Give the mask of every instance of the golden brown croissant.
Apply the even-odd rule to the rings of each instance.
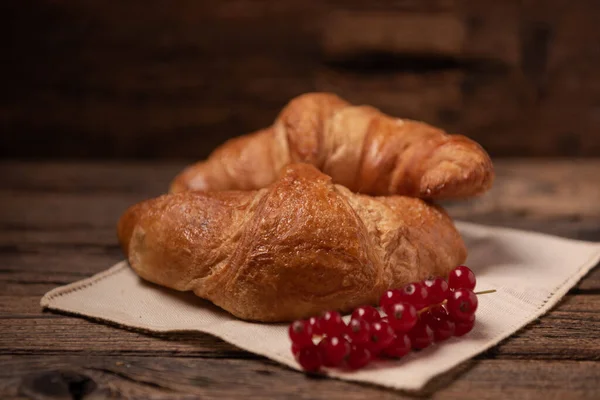
[[[369,106],[353,106],[335,95],[326,93],[309,93],[293,99],[282,111],[272,126],[266,129],[230,140],[215,150],[207,160],[188,167],[171,183],[171,191],[206,190],[259,189],[273,182],[286,164],[293,162],[310,163],[331,177],[335,183],[343,185],[353,191],[374,195],[403,195],[433,199],[468,197],[482,193],[491,187],[494,176],[492,163],[486,152],[475,142],[461,135],[451,135],[424,123],[390,117]]]
[[[418,199],[398,196],[376,197],[354,194],[345,187],[333,184],[330,178],[309,164],[292,164],[286,168],[278,180],[267,188],[256,191],[190,192],[166,195],[134,205],[121,217],[118,227],[119,239],[133,269],[146,280],[181,291],[190,290],[242,319],[262,321],[286,321],[311,316],[328,309],[347,311],[359,305],[375,303],[385,290],[433,275],[445,276],[453,268],[466,260],[466,251],[462,240],[450,219],[442,209]]]

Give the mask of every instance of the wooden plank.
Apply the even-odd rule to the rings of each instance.
[[[16,234],[25,237],[29,235],[43,237],[44,233],[36,233],[36,231],[49,231],[71,235],[84,231],[99,229],[106,235],[115,227],[119,217],[130,206],[140,201],[159,195],[161,193],[133,194],[24,193],[20,192],[7,195],[0,190],[0,224],[5,231],[3,235],[7,242],[11,242],[12,231],[22,231]],[[504,195],[495,195],[501,191],[500,184],[492,192],[480,198],[459,203],[445,204],[451,216],[457,219],[484,223],[488,220],[492,222],[496,221],[508,227],[521,227],[525,224],[533,230],[538,223],[542,231],[548,225],[556,223],[575,229],[593,229],[600,217],[591,197],[587,197],[588,193],[594,194],[597,190],[593,188],[579,192],[583,197],[576,198],[571,195],[562,196],[560,193],[549,195],[529,193],[530,199],[521,196],[522,202]],[[524,196],[524,191],[511,189],[510,193]],[[531,201],[536,197],[540,202]],[[60,242],[64,239],[53,239]],[[548,200],[555,197],[556,201]],[[85,242],[85,236],[81,240]]]
[[[600,187],[597,183],[600,169],[600,160],[564,160],[560,161],[538,160],[507,160],[495,162],[496,179],[491,190],[483,196],[475,199],[446,204],[456,217],[476,214],[494,216],[519,215],[523,218],[535,218],[541,220],[564,217],[578,218],[584,222],[586,218],[595,218],[600,216],[600,208],[596,199],[600,198]]]
[[[32,213],[31,220],[42,222],[56,217],[70,217],[65,213],[83,215],[93,224],[97,218],[111,219],[112,214],[102,215],[107,209],[114,213],[135,201],[164,193],[170,181],[184,164],[146,164],[111,163],[105,164],[42,164],[2,163],[0,167],[0,202],[4,206],[0,213],[0,222],[17,225],[17,213],[22,215]],[[595,200],[600,197],[600,189],[597,184],[597,173],[600,169],[600,161],[579,159],[558,161],[542,160],[495,160],[495,167],[497,176],[494,186],[490,192],[480,198],[445,204],[456,217],[487,215],[491,217],[518,214],[519,218],[535,217],[539,219],[567,217],[583,219],[600,216],[600,208]],[[98,194],[89,191],[92,186],[102,190]],[[53,215],[47,210],[58,211],[60,215]]]
[[[196,136],[195,144],[225,139],[219,132],[241,133],[253,126],[260,127],[269,123],[284,101],[307,89],[309,71],[299,62],[317,51],[317,40],[303,40],[312,37],[310,27],[313,21],[310,3],[296,1],[277,5],[239,1],[199,3],[187,0],[165,9],[160,2],[146,2],[142,16],[134,3],[114,5],[96,1],[55,3],[47,1],[38,1],[10,6],[2,15],[21,45],[6,47],[16,61],[3,65],[11,79],[7,91],[14,96],[4,115],[11,121],[11,128],[22,128],[19,135],[2,135],[3,149],[11,148],[13,157],[25,138],[51,131],[54,137],[69,138],[60,146],[54,146],[52,141],[45,140],[41,146],[30,146],[29,151],[43,153],[46,146],[54,147],[56,154],[69,155],[81,154],[87,144],[93,143],[88,152],[96,153],[112,149],[121,155],[148,152],[160,153],[169,148],[173,155],[184,154],[189,145],[178,144],[174,137]],[[35,70],[36,54],[43,54],[48,67],[35,83],[27,79]],[[41,123],[30,124],[26,119],[33,113]],[[301,20],[307,31],[287,22]],[[216,76],[233,84],[227,89]],[[248,73],[253,76],[252,84],[246,85]],[[286,94],[276,94],[273,105],[273,88]],[[288,51],[290,43],[294,45],[293,56]],[[133,136],[141,139],[135,144],[130,141]],[[118,63],[105,61],[117,57]],[[166,140],[165,132],[171,132],[171,137]],[[216,36],[220,45],[214,46]],[[20,48],[29,48],[25,54]]]
[[[19,394],[38,396],[47,395],[52,388],[65,396],[69,396],[69,387],[102,397],[155,398],[310,398],[318,399],[414,398],[405,393],[330,379],[314,379],[264,360],[236,360],[154,357],[79,356],[50,356],[0,357],[0,395],[5,398]],[[599,362],[555,361],[537,362],[525,361],[517,363],[503,360],[470,361],[446,375],[438,377],[420,395],[431,395],[437,389],[441,389],[434,398],[455,399],[527,398],[562,399],[595,399],[600,371]],[[457,375],[462,378],[451,382]]]
[[[446,129],[466,134],[480,141],[494,155],[600,155],[599,123],[595,112],[600,89],[595,74],[600,63],[596,49],[600,34],[596,28],[600,7],[596,0],[527,2],[486,0],[463,2],[449,0],[384,2],[290,1],[273,3],[236,0],[202,2],[179,0],[166,10],[159,0],[145,1],[143,14],[135,2],[29,0],[3,3],[0,15],[7,34],[2,36],[4,89],[0,95],[0,112],[6,134],[0,136],[0,154],[12,157],[203,157],[225,139],[267,126],[290,98],[306,91],[333,90],[357,102],[369,103],[400,116],[421,119]],[[334,64],[331,59],[342,55],[342,61]],[[343,56],[348,49],[358,56]]]
[[[102,228],[107,229],[115,226],[121,214],[130,206],[149,197],[153,197],[160,194],[151,196],[140,194],[78,194],[69,193],[65,194],[59,193],[0,193],[0,219],[4,228],[29,229],[79,229],[83,228],[88,229]]]
[[[36,162],[4,161],[0,162],[0,182],[3,192],[13,193],[42,191],[50,194],[65,193],[85,193],[102,192],[99,194],[128,194],[155,191],[160,193],[170,181],[187,163],[183,162],[146,162],[142,161],[128,162],[119,162],[106,160],[101,162],[75,162],[71,161],[49,162]],[[527,190],[529,194],[548,194],[555,192],[572,196],[572,200],[577,200],[578,195],[583,195],[583,190],[591,190],[590,194],[597,193],[596,180],[600,165],[600,159],[573,158],[569,159],[544,158],[536,159],[510,158],[512,159],[493,159],[496,175],[495,187],[502,184],[518,186],[521,191]],[[504,191],[497,191],[496,196],[504,196]]]
[[[39,296],[39,298],[49,291],[58,286],[57,282],[48,282],[42,283],[34,281],[35,282],[10,282],[4,281],[0,283],[0,289],[4,295],[9,296],[28,296],[32,295]]]
[[[461,113],[462,98],[460,85],[465,78],[465,72],[459,69],[425,71],[417,73],[410,71],[411,67],[407,67],[408,71],[397,73],[386,71],[380,73],[366,74],[361,72],[360,68],[368,68],[371,58],[365,57],[364,61],[360,59],[329,68],[317,70],[315,76],[319,91],[333,92],[346,99],[353,104],[368,104],[379,108],[385,113],[406,118],[428,121],[440,120],[441,126],[452,131],[459,129],[456,125],[455,116]],[[402,62],[390,60],[390,64],[393,71],[393,66]],[[362,67],[355,68],[355,64]]]
[[[600,331],[600,320],[597,313],[600,308],[600,295],[568,295],[554,308],[548,313],[532,323],[498,346],[491,349],[484,357],[529,359],[600,360],[600,344],[595,333]]]
[[[38,248],[35,253],[28,253],[21,250],[12,254],[6,254],[0,255],[1,275],[0,281],[25,282],[31,283],[60,282],[68,282],[74,279],[79,279],[99,272],[124,259],[120,249],[115,246],[109,251],[97,251],[93,248],[87,248],[70,244],[64,248]]]
[[[459,6],[458,2],[451,0],[404,0],[391,2],[388,0],[374,0],[367,2],[360,0],[325,0],[321,2],[331,10],[341,9],[348,10],[364,11],[375,10],[407,11],[414,12],[448,12],[454,10]]]
[[[14,312],[1,313],[0,326],[3,332],[0,342],[0,355],[61,355],[86,353],[86,354],[119,356],[130,355],[153,357],[163,355],[175,355],[179,357],[244,358],[253,358],[257,357],[215,337],[198,332],[194,333],[148,334],[138,330],[124,329],[112,324],[101,323],[80,318],[49,313],[42,314],[37,297],[37,312],[29,315],[22,314],[13,318],[9,316]],[[15,342],[17,336],[19,341]]]
[[[5,224],[0,232],[0,244],[4,249],[2,254],[9,254],[11,247],[25,257],[32,254],[43,253],[51,257],[55,252],[59,253],[70,249],[81,248],[83,253],[93,256],[100,254],[106,254],[117,246],[116,226],[99,227],[78,225],[52,228],[52,226],[44,227],[38,227],[30,225],[11,225]],[[26,259],[18,261],[27,263]]]
[[[600,288],[600,269],[598,265],[575,287],[579,290],[586,291],[598,291]]]
[[[516,67],[521,62],[519,28],[520,5],[518,1],[511,0],[500,2],[480,1],[463,4],[443,10],[408,11],[389,7],[385,9],[374,7],[365,7],[358,9],[337,9],[324,16],[322,49],[326,57],[335,59],[376,54],[388,54],[404,56],[409,63],[411,56],[422,57],[424,61],[429,57],[432,62],[438,61],[441,66],[444,60],[449,68],[460,66],[460,62],[485,62],[494,62],[504,66]]]
[[[0,186],[12,189],[0,191],[0,241],[6,252],[13,249],[26,253],[36,252],[35,248],[51,245],[105,246],[105,251],[114,251],[116,244],[114,229],[117,220],[127,207],[141,200],[161,194],[180,167],[167,164],[165,170],[152,164],[136,165],[116,163],[112,164],[34,164],[0,163]],[[496,162],[497,179],[492,190],[484,196],[474,199],[444,204],[453,218],[486,224],[506,226],[549,233],[561,236],[585,240],[600,241],[600,209],[595,199],[600,198],[600,188],[596,183],[596,171],[600,170],[600,162],[579,160],[558,162],[516,160]],[[89,181],[103,189],[98,192],[88,191],[92,186]],[[39,174],[39,170],[49,171],[51,175]],[[81,186],[79,182],[88,182]]]
[[[4,191],[13,192],[77,193],[100,194],[120,193],[124,194],[147,193],[156,195],[165,191],[171,179],[186,165],[182,162],[139,162],[113,162],[109,161],[99,162],[64,161],[58,162],[42,162],[0,161],[0,182]]]
[[[466,38],[466,25],[456,13],[433,13],[379,12],[367,12],[362,10],[350,12],[334,12],[327,16],[324,25],[323,50],[328,57],[349,57],[362,53],[379,53],[383,52],[412,54],[424,56],[445,57],[461,57]]]
[[[84,319],[48,312],[42,313],[39,303],[40,296],[28,295],[0,295],[0,328],[4,333],[0,339],[0,354],[18,354],[22,355],[41,354],[56,355],[85,352],[104,355],[134,354],[139,356],[166,355],[216,357],[221,353],[221,357],[253,357],[248,354],[214,337],[203,334],[151,334],[121,329],[111,324],[98,323]],[[510,338],[478,358],[485,359],[591,360],[600,361],[600,344],[593,332],[600,332],[600,295],[579,295],[567,296],[557,307]],[[15,343],[15,336],[20,340]]]

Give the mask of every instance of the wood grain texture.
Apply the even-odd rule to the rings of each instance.
[[[165,7],[160,0],[108,2],[100,0],[24,0],[0,4],[1,83],[0,104],[0,155],[12,157],[187,157],[202,158],[225,139],[267,126],[290,98],[307,91],[333,91],[353,102],[371,104],[392,115],[423,120],[453,132],[463,133],[482,143],[493,155],[600,156],[599,79],[600,56],[597,51],[600,4],[595,0],[496,1],[488,0],[369,1],[272,2],[245,0],[208,1],[178,0]]]
[[[80,385],[84,381],[94,389],[93,393],[100,398],[175,398],[179,399],[206,398],[275,398],[314,399],[415,398],[408,393],[394,392],[331,379],[310,378],[265,360],[205,359],[194,359],[170,357],[145,357],[81,356],[24,356],[20,357],[0,356],[0,364],[4,366],[0,374],[0,394],[5,398],[21,394],[42,396],[52,390],[68,392],[68,388],[81,390]],[[433,394],[433,399],[489,399],[504,398],[595,399],[600,370],[598,362],[586,361],[525,361],[517,363],[506,360],[475,360],[466,363],[447,375],[439,377],[423,394]],[[440,387],[444,389],[433,393],[428,391]],[[45,383],[53,377],[53,385]]]
[[[91,275],[122,259],[113,225],[122,211],[134,202],[163,193],[171,179],[184,164],[128,163],[48,163],[2,162],[0,166],[0,398],[47,398],[52,394],[57,398],[191,398],[405,398],[409,394],[327,379],[309,378],[205,334],[155,334],[123,329],[85,319],[41,311],[39,298],[50,289]],[[600,270],[596,267],[551,311],[497,346],[435,380],[419,395],[434,398],[489,399],[504,398],[557,399],[594,399],[599,391],[600,345],[596,334],[600,328]],[[597,180],[600,164],[598,160],[502,160],[496,162],[497,180],[493,190],[482,198],[446,204],[451,214],[463,220],[529,229],[580,239],[600,240],[600,207]]]
[[[127,207],[139,201],[165,193],[172,178],[184,167],[184,163],[168,163],[158,169],[154,163],[141,163],[133,165],[129,163],[38,163],[0,162],[0,219],[4,232],[0,231],[0,236],[8,240],[13,236],[19,243],[48,240],[58,242],[77,238],[77,243],[98,243],[100,235],[104,244],[114,246],[111,237],[117,219]],[[575,238],[600,241],[600,210],[596,199],[600,198],[600,187],[597,183],[597,175],[600,170],[600,160],[551,160],[499,159],[494,161],[497,179],[491,191],[482,197],[466,201],[444,203],[453,217],[463,220],[535,230]],[[54,230],[61,230],[62,235],[55,235]]]

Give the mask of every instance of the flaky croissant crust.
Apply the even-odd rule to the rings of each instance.
[[[230,140],[215,150],[207,160],[190,166],[177,176],[170,186],[173,193],[188,190],[250,190],[262,188],[275,181],[284,166],[293,162],[310,163],[332,178],[335,183],[343,185],[352,191],[374,195],[403,195],[431,199],[464,198],[481,194],[490,188],[494,179],[493,163],[480,145],[464,136],[447,134],[443,131],[421,122],[390,117],[370,106],[353,106],[336,95],[327,93],[308,93],[293,99],[282,111],[272,126],[266,129]]]
[[[257,191],[187,192],[166,195],[137,204],[126,211],[119,221],[118,232],[120,242],[132,268],[144,279],[181,291],[192,291],[242,319],[261,321],[287,321],[310,316],[329,309],[336,309],[344,312],[363,304],[375,304],[384,290],[434,275],[445,276],[451,269],[465,261],[466,249],[451,220],[441,208],[418,199],[399,196],[377,197],[355,194],[343,186],[333,184],[330,178],[309,164],[291,164],[272,185]]]

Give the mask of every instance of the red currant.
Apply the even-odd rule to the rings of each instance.
[[[341,316],[338,312],[334,311],[326,311],[320,319],[319,323],[322,330],[322,334],[329,336],[342,336],[345,332],[346,326]]]
[[[367,322],[372,323],[380,320],[381,317],[377,309],[371,306],[363,306],[355,309],[352,314],[351,319],[362,319]]]
[[[412,304],[404,302],[399,302],[386,309],[385,311],[388,315],[389,323],[396,332],[408,332],[416,323],[418,318],[416,308]]]
[[[298,362],[304,370],[309,371],[316,371],[320,369],[322,365],[321,355],[317,347],[313,344],[312,346],[305,347],[300,350],[297,357]]]
[[[352,343],[363,344],[368,343],[370,340],[371,325],[364,319],[351,319],[346,329],[346,334]]]
[[[465,266],[458,266],[450,272],[448,282],[450,289],[457,289],[464,288],[474,290],[476,284],[476,280],[475,275],[472,270]]]
[[[438,304],[442,302],[447,298],[449,291],[449,285],[444,279],[438,277],[423,281],[424,286],[427,288],[429,296],[429,304]]]
[[[405,285],[401,291],[401,300],[409,303],[413,304],[418,311],[428,305],[428,290],[423,284],[416,282]]]
[[[301,347],[313,345],[312,338],[313,333],[312,328],[306,321],[298,320],[289,325],[288,332],[289,336],[292,342],[296,344]]]
[[[454,336],[458,336],[456,337],[462,336],[468,333],[473,329],[475,322],[475,316],[474,313],[468,321],[456,321],[455,323],[455,327]]]
[[[413,328],[408,334],[413,348],[418,349],[422,349],[426,348],[432,344],[434,339],[434,334],[430,327],[423,321],[419,320]]]
[[[371,339],[369,345],[369,349],[374,356],[378,354],[392,342],[395,336],[395,334],[391,326],[386,322],[382,321],[378,321],[371,325]]]
[[[434,335],[434,339],[436,342],[440,342],[453,336],[455,328],[455,324],[449,317],[444,307],[440,305],[432,308],[425,313],[421,314],[421,318],[433,331]]]
[[[294,343],[292,343],[291,348],[292,353],[294,356],[296,358],[301,349],[302,348],[298,345]]]
[[[384,354],[390,357],[400,358],[404,356],[410,352],[412,347],[411,346],[411,342],[409,336],[406,334],[400,334],[392,341],[390,345],[383,350]]]
[[[444,307],[440,305],[429,308],[427,311],[420,313],[419,318],[431,326],[431,322],[432,322],[438,318],[439,318],[441,314],[445,312],[445,309],[442,311],[439,309]],[[446,316],[447,318],[447,314],[446,312]]]
[[[353,344],[347,359],[347,366],[351,369],[359,369],[367,365],[371,359],[372,356],[370,352],[365,346],[358,344]]]
[[[463,289],[457,289],[452,293],[448,299],[447,308],[449,314],[454,321],[468,321],[475,312],[478,305],[478,300],[476,295],[469,289],[461,288]]]
[[[380,307],[384,310],[388,307],[395,303],[396,303],[402,300],[401,298],[401,294],[400,290],[394,289],[390,289],[386,291],[385,291],[381,297],[380,300]]]
[[[313,335],[322,335],[323,333],[320,325],[320,321],[318,317],[310,317],[308,320],[308,324],[312,327],[312,331]]]
[[[437,318],[446,318],[450,317],[445,306],[443,305],[438,305],[431,307],[428,311],[430,314]]]
[[[455,331],[455,322],[449,319],[440,319],[431,327],[434,333],[434,340],[437,342],[441,342],[453,336]]]
[[[318,346],[324,366],[335,367],[341,364],[350,351],[350,344],[344,337],[328,336],[321,340]]]

